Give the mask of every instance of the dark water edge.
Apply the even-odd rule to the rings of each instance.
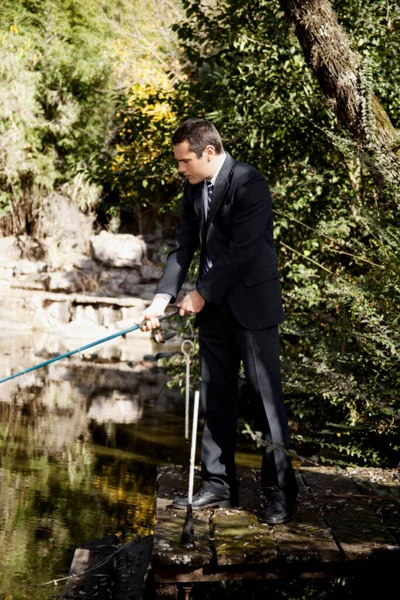
[[[182,463],[184,444],[184,400],[179,391],[167,389],[167,375],[153,362],[99,362],[87,357],[60,361],[0,386],[0,539],[2,551],[0,562],[0,600],[60,598],[63,582],[43,588],[34,587],[66,576],[76,547],[89,541],[109,535],[117,535],[122,543],[137,536],[150,535],[153,530],[157,466]],[[0,340],[3,374],[46,360],[50,354],[36,338],[18,337]],[[237,456],[238,463],[258,467],[260,462],[258,454],[251,444],[243,440]]]

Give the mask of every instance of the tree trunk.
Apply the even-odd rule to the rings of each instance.
[[[361,57],[352,50],[349,38],[339,24],[329,0],[279,0],[288,19],[293,25],[306,59],[317,79],[332,108],[340,121],[351,132],[357,143],[357,150],[364,155],[369,166],[388,182],[400,183],[400,158],[398,154],[399,137],[387,114],[374,94],[369,90],[361,69]]]

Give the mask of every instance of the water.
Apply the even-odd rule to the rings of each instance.
[[[138,535],[150,535],[153,530],[157,465],[180,464],[183,456],[184,402],[180,394],[167,388],[167,376],[154,365],[153,369],[139,363],[144,354],[155,353],[161,349],[146,346],[149,342],[135,340],[135,360],[121,361],[86,353],[83,361],[76,357],[63,360],[6,383],[0,385],[0,600],[61,598],[63,583],[42,588],[34,587],[67,576],[75,548],[94,539],[117,534],[122,543]],[[65,348],[46,336],[0,338],[1,377],[49,359],[49,352],[58,354],[83,344],[82,340],[69,342]],[[237,463],[258,467],[259,461],[250,444],[244,443]]]

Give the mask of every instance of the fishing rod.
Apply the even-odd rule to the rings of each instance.
[[[129,328],[121,331],[78,348],[52,358],[34,366],[4,378],[0,380],[0,384],[13,379],[50,364],[78,353],[80,354],[86,350],[100,344],[125,335],[131,332],[139,329],[145,324],[146,320],[144,320],[140,323],[136,324]],[[153,338],[156,343],[162,343],[171,338],[177,333],[171,330],[163,331],[159,328],[156,328],[153,333]],[[179,309],[174,309],[168,313],[157,317],[160,322],[170,318],[178,313]]]
[[[184,454],[182,467],[182,471],[187,471],[189,467],[189,407],[190,385],[190,359],[195,350],[194,344],[191,340],[187,339],[182,342],[181,347],[182,352],[185,356],[186,368],[185,398],[185,431]]]
[[[196,389],[194,398],[191,447],[189,473],[188,490],[187,511],[185,521],[184,523],[180,541],[180,546],[184,548],[190,549],[195,547],[195,536],[193,522],[193,510],[192,505],[193,495],[194,475],[196,444],[199,401],[200,392]]]

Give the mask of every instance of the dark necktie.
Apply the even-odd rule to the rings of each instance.
[[[207,222],[210,212],[212,199],[213,189],[213,185],[210,180],[209,182],[207,179],[206,183],[207,187],[207,211],[205,217],[205,222]]]
[[[210,181],[206,181],[207,187],[207,206],[204,223],[204,227],[206,227],[207,223],[210,213],[212,198],[213,190],[214,186]],[[212,263],[207,252],[207,250],[205,247],[204,251],[202,264],[201,269],[201,278],[205,275],[212,266]],[[204,239],[205,242],[205,236]]]

